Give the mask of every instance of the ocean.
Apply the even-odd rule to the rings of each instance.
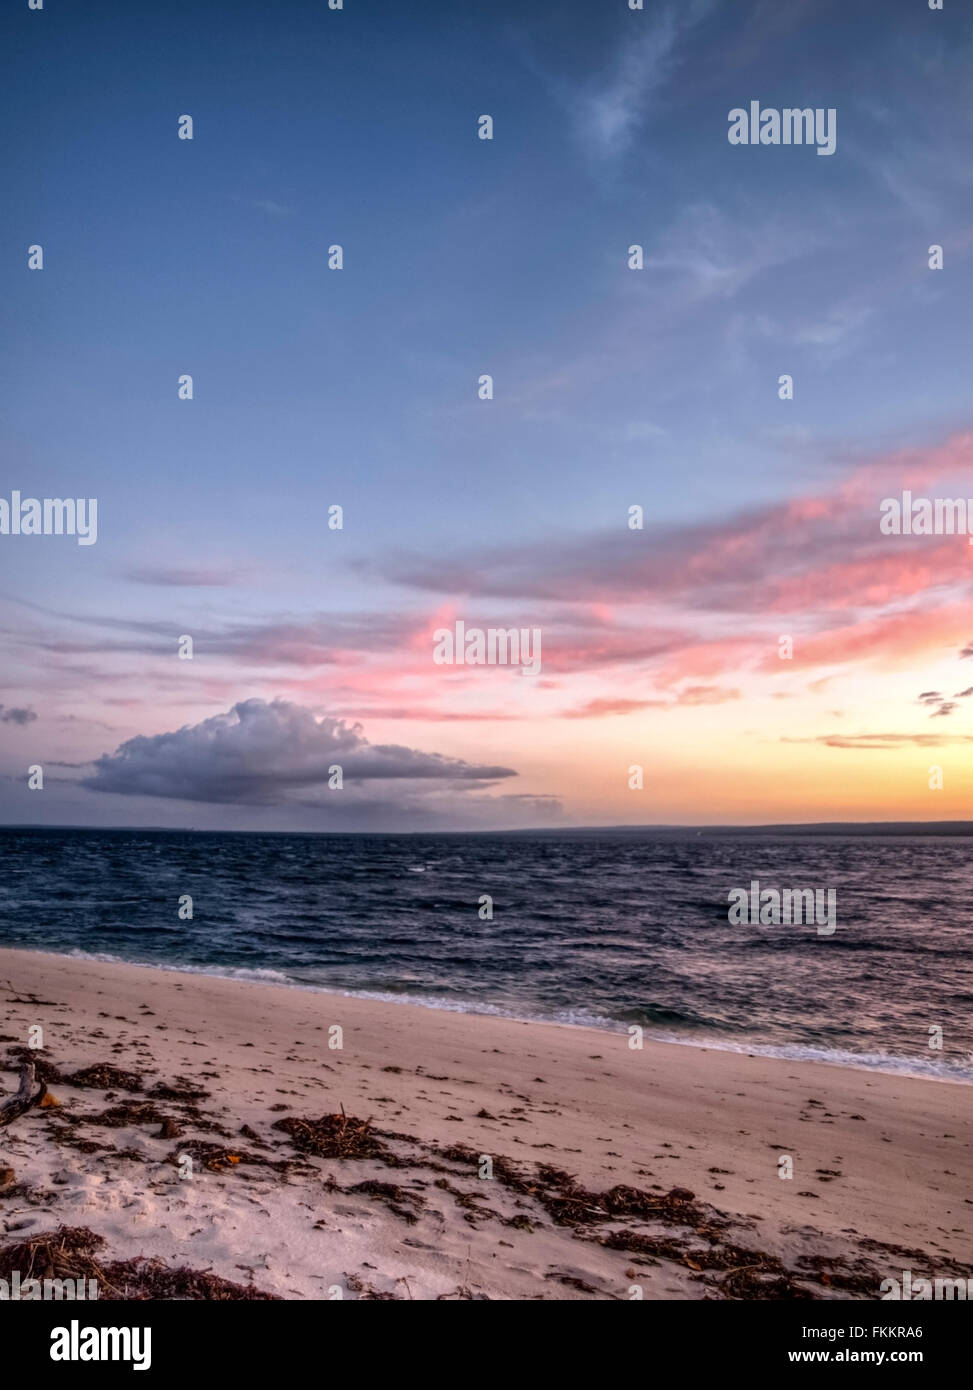
[[[973,1082],[973,868],[966,838],[668,833],[492,835],[278,835],[111,830],[0,830],[0,944],[418,1003],[426,1006],[624,1030],[637,1024],[648,1038]],[[830,936],[809,925],[730,924],[727,897],[757,880],[762,888],[835,890],[837,928]],[[493,899],[492,921],[480,915],[483,894]],[[192,918],[180,918],[180,898],[192,897]]]

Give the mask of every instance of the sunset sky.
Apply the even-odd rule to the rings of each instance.
[[[5,8],[0,37],[11,75],[0,93],[5,134],[0,285],[3,307],[0,495],[98,498],[98,543],[53,536],[0,536],[0,822],[9,823],[383,830],[973,817],[973,550],[966,535],[882,536],[879,503],[900,494],[973,498],[973,111],[969,99],[973,22],[958,2],[930,12],[923,0],[681,0],[632,12],[624,0],[398,4],[391,0],[301,0],[281,6],[234,4]],[[542,672],[435,665],[433,632],[457,621],[541,629]],[[729,145],[727,112],[750,104],[837,109],[837,150]],[[31,244],[44,245],[44,270],[26,269]],[[494,377],[494,400],[477,399],[480,374]],[[194,400],[177,399],[181,374],[194,376]],[[32,764],[44,766],[44,790],[26,788]],[[630,245],[644,246],[644,270],[628,269]],[[495,121],[493,141],[476,138],[482,113]],[[194,637],[194,660],[177,658],[180,635]],[[176,138],[183,113],[194,117],[193,141]],[[331,244],[344,247],[344,269],[327,269]],[[344,530],[328,529],[330,505],[344,507]],[[777,398],[783,373],[794,376],[794,400]],[[930,245],[943,246],[944,269],[929,270]],[[644,767],[644,789],[628,789],[632,764]],[[328,789],[331,765],[343,766],[345,787]],[[628,528],[631,506],[644,508],[644,530]]]

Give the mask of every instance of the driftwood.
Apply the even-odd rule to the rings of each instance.
[[[18,1092],[0,1103],[0,1127],[4,1126],[41,1103],[47,1093],[46,1082],[40,1082],[38,1091],[34,1092],[35,1076],[35,1064],[24,1062],[21,1067]]]

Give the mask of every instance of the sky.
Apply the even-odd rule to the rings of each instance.
[[[967,535],[883,535],[878,520],[886,497],[973,498],[970,313],[973,284],[973,20],[958,0],[931,11],[923,0],[682,0],[631,10],[626,0],[398,2],[58,5],[5,7],[0,22],[2,132],[0,498],[97,498],[98,539],[0,533],[0,823],[298,830],[460,830],[541,826],[963,819],[973,815],[973,555]],[[729,112],[749,106],[835,110],[837,148],[729,143]],[[541,669],[436,662],[437,634],[460,623],[540,632]]]

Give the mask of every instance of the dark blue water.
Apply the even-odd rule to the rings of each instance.
[[[0,944],[272,980],[293,985],[408,999],[436,1006],[617,1028],[640,1023],[650,1036],[973,1080],[973,873],[970,841],[958,838],[659,836],[287,836],[119,831],[0,831]],[[755,878],[764,886],[835,888],[838,929],[830,938],[803,926],[731,926],[726,895]],[[178,899],[192,895],[194,920],[179,920]],[[495,900],[492,922],[477,915],[482,893]],[[943,1051],[929,1049],[930,1026],[943,1029]]]

